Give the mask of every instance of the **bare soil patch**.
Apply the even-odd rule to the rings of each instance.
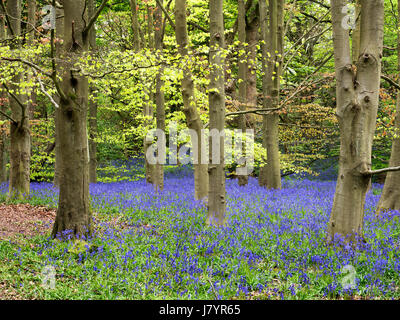
[[[32,206],[28,204],[24,204],[10,205],[0,204],[0,240],[11,239],[17,235],[21,235],[27,237],[31,237],[49,232],[53,224],[57,210],[39,206]]]

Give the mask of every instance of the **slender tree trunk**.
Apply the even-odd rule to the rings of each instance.
[[[7,181],[7,172],[6,167],[7,159],[6,146],[7,140],[6,129],[6,125],[4,124],[0,126],[0,183]],[[6,38],[5,19],[2,7],[0,5],[0,40],[4,40]],[[6,96],[2,90],[0,93],[0,105],[1,111],[5,112],[6,108],[5,107],[5,102]],[[0,116],[0,120],[6,119],[2,116]]]
[[[97,135],[97,103],[94,99],[96,98],[95,92],[95,88],[91,87],[90,90],[92,97],[89,101],[89,164],[89,183],[97,183],[97,145],[96,141]],[[94,26],[93,26],[89,34],[90,49],[93,53],[97,50],[96,39],[96,30]],[[95,0],[88,0],[88,12],[89,16],[93,15],[95,11]]]
[[[153,103],[154,99],[154,94],[152,88],[154,79],[150,78],[145,81],[144,90],[147,97],[143,112],[146,119],[145,123],[146,127],[150,127],[154,117]],[[157,169],[160,169],[154,164],[150,164],[145,157],[145,174],[147,183],[153,184],[157,190],[157,179],[159,178]],[[148,34],[148,48],[153,51],[155,47],[154,36],[154,25],[153,14],[149,14],[152,12],[152,8],[147,4],[147,14],[148,26],[147,30]],[[148,149],[154,141],[147,141],[145,136],[144,149],[144,154],[146,155]],[[160,99],[160,96],[157,98]]]
[[[14,92],[16,97],[9,97],[12,118],[17,122],[11,122],[10,127],[10,170],[9,193],[9,199],[21,199],[28,195],[30,190],[30,159],[31,145],[28,110],[26,100],[26,95],[19,94],[18,85],[23,79],[23,74],[17,73],[13,78],[12,82],[9,86],[10,91]],[[21,0],[9,0],[7,3],[7,10],[11,24],[7,29],[11,38],[21,35]],[[20,41],[14,39],[12,46],[14,49],[18,49],[20,45]]]
[[[63,0],[64,14],[64,22],[63,63],[60,68],[62,79],[61,88],[65,96],[60,99],[60,106],[56,111],[58,115],[57,129],[58,141],[60,145],[60,159],[58,159],[60,168],[59,185],[60,183],[59,203],[55,222],[52,233],[53,237],[62,232],[69,230],[76,236],[86,236],[92,232],[92,218],[89,201],[89,174],[87,122],[88,100],[88,79],[84,76],[77,74],[72,71],[74,64],[89,48],[89,36],[84,30],[88,17],[83,11],[85,7],[85,0]]]
[[[36,8],[37,10],[36,1],[34,0],[29,0],[27,1],[28,11],[27,24],[26,28],[28,33],[27,34],[27,44],[31,46],[33,46],[35,37],[35,33],[36,19]],[[34,118],[34,108],[36,104],[36,92],[33,88],[27,95],[30,99],[29,98],[27,102],[28,104],[28,108],[29,118],[33,120]],[[26,76],[26,80],[28,83],[31,82],[32,76],[29,72]]]
[[[247,73],[248,67],[246,55],[246,17],[245,0],[238,0],[238,30],[239,52],[239,64],[238,77],[239,95],[240,111],[246,111],[247,95],[246,89],[247,85]],[[239,116],[239,128],[243,134],[246,132],[246,115],[243,114]],[[238,175],[238,183],[240,186],[244,186],[248,184],[248,175]],[[242,146],[242,161],[245,157],[245,143]]]
[[[225,118],[224,66],[224,55],[223,57],[224,39],[223,1],[223,0],[210,0],[209,8],[210,12],[210,74],[209,97],[210,129],[209,152],[209,185],[208,208],[207,224],[220,226],[225,224],[226,220],[225,216],[226,204],[225,176],[224,165],[224,139],[223,135],[218,135],[224,130]],[[213,145],[213,139],[220,144]],[[213,138],[213,131],[218,134]],[[219,157],[215,156],[219,153]]]
[[[246,102],[250,105],[257,106],[257,99],[258,95],[257,86],[257,46],[259,42],[259,18],[257,14],[259,10],[255,9],[254,13],[248,17],[246,25],[246,32],[245,36],[246,38],[245,42],[248,44],[246,48],[247,54],[248,60],[247,58],[246,91]]]
[[[362,234],[365,198],[371,176],[367,174],[371,167],[371,157],[373,137],[374,137],[379,96],[383,39],[383,16],[384,7],[383,0],[361,0],[360,43],[360,55],[356,66],[352,65],[352,58],[350,53],[349,30],[341,25],[345,15],[342,10],[347,4],[347,0],[331,0],[335,62],[337,86],[336,92],[337,114],[339,121],[341,143],[339,161],[339,173],[331,215],[327,231],[332,239],[336,233],[354,240],[354,233]]]
[[[131,24],[132,22],[133,40],[134,50],[138,52],[141,48],[140,32],[140,28],[138,18],[138,8],[137,1],[135,0],[130,0],[131,13],[132,17]]]
[[[194,85],[191,71],[189,66],[186,63],[183,71],[182,88],[182,92],[184,107],[183,111],[185,115],[188,128],[194,130],[197,135],[197,161],[194,161],[194,173],[195,195],[195,200],[206,200],[208,195],[209,185],[208,165],[200,160],[206,157],[204,155],[206,149],[201,138],[202,134],[203,124],[200,118],[195,99],[194,92]],[[189,44],[186,17],[186,0],[175,0],[175,32],[179,53],[184,57],[188,58],[188,48]],[[192,145],[195,146],[196,142]]]
[[[260,7],[260,11],[263,11],[262,34],[266,44],[262,46],[264,50],[263,54],[264,60],[269,68],[266,71],[264,65],[263,86],[263,104],[264,108],[275,108],[279,106],[279,99],[280,81],[282,66],[283,54],[283,16],[284,0],[269,0],[269,32],[266,31],[266,7],[264,3]],[[281,189],[281,183],[279,145],[279,132],[278,127],[279,121],[279,117],[277,113],[272,112],[263,116],[263,143],[264,147],[267,151],[267,162],[265,166],[261,168],[259,184],[270,189]]]
[[[59,186],[60,176],[60,167],[59,163],[60,163],[59,159],[61,158],[61,152],[60,143],[58,137],[57,130],[55,130],[55,157],[54,178],[53,183],[55,186]],[[57,7],[56,12],[56,28],[55,33],[57,39],[64,39],[64,10]],[[57,41],[55,45],[56,55],[58,57],[60,56],[62,49],[61,42]],[[59,127],[58,126],[58,113],[55,109],[54,116],[55,128]],[[58,104],[61,104],[59,100],[58,95],[54,97]]]
[[[156,115],[157,129],[161,130],[165,133],[165,112],[164,93],[163,89],[164,83],[163,79],[164,67],[161,65],[156,77]],[[155,44],[156,54],[162,58],[163,50],[163,33],[162,26],[163,22],[162,15],[162,10],[158,4],[157,5],[154,15],[155,15]],[[157,163],[155,166],[155,172],[154,176],[155,180],[155,187],[157,191],[160,190],[161,192],[164,188],[164,163]],[[165,154],[165,149],[163,150],[158,150],[159,153]],[[149,35],[149,41],[152,41],[151,32]],[[161,145],[165,148],[165,140]],[[152,10],[148,10],[150,16]],[[161,0],[161,4],[164,2]]]
[[[144,41],[141,41],[141,37],[144,38],[141,32],[139,22],[137,0],[130,0],[130,3],[132,15],[132,21],[131,19],[133,34],[133,44],[135,52],[139,52],[145,45]],[[143,107],[143,114],[145,117],[145,125],[146,127],[150,126],[151,120],[153,117],[153,107],[152,109],[153,94],[150,86],[146,84],[151,82],[147,80],[144,86],[144,90],[146,97],[147,97]],[[145,135],[143,142],[143,148],[145,159],[145,176],[146,182],[152,184],[156,183],[156,170],[155,166],[149,163],[146,156],[148,148],[152,145],[152,141],[146,139]],[[153,20],[152,15],[148,15],[148,28],[149,42],[148,44],[150,49],[154,49],[154,42],[152,37],[153,29]],[[149,5],[147,8],[147,14],[149,11]]]
[[[152,7],[149,5],[147,5],[148,29],[147,27],[148,35],[148,46],[150,49],[154,49],[155,47],[155,43],[154,36],[155,38],[154,32],[154,28],[153,11],[154,11]],[[161,27],[162,26],[158,26],[158,22],[156,28],[160,27],[160,30],[156,30],[155,34],[156,33],[159,31],[162,32]],[[155,12],[154,14],[159,18],[159,13]],[[161,20],[162,18],[162,13],[161,15]]]
[[[386,210],[400,210],[400,172],[388,172],[386,177],[384,186],[377,208],[377,214]],[[396,109],[396,113],[394,133],[395,136],[392,143],[392,148],[390,161],[388,166],[393,167],[400,166],[400,90],[397,93]],[[398,31],[397,40],[398,67],[398,71],[400,71],[400,31]],[[400,5],[398,5],[398,20],[400,17]],[[397,21],[397,27],[399,27],[400,23]]]

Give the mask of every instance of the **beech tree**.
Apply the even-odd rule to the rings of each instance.
[[[184,106],[183,110],[185,114],[187,126],[196,132],[198,141],[197,142],[197,163],[194,164],[195,196],[197,200],[205,199],[208,195],[209,180],[207,164],[201,162],[201,160],[205,151],[201,137],[203,125],[198,112],[194,94],[194,85],[190,68],[186,62],[183,71],[183,77],[181,87]],[[188,46],[189,46],[186,15],[186,0],[175,0],[175,33],[179,54],[189,60],[188,53]]]
[[[393,171],[387,173],[384,186],[377,208],[377,213],[387,210],[400,210],[400,172]],[[400,90],[397,88],[396,115],[394,129],[394,138],[393,138],[391,155],[389,165],[391,167],[396,167],[400,166]],[[400,31],[398,28],[397,37],[397,69],[400,73]],[[400,18],[400,5],[398,5],[398,13],[397,17]],[[397,28],[400,24],[397,19]]]
[[[224,47],[224,30],[223,7],[223,0],[210,0],[209,8],[210,24],[210,50],[209,55],[210,69],[209,102],[210,134],[209,147],[209,185],[208,208],[207,224],[220,226],[225,224],[226,197],[225,182],[224,157],[224,136],[220,133],[224,130],[225,118],[225,97],[224,74],[225,62],[223,49]],[[217,134],[213,137],[213,129]],[[217,140],[213,145],[213,139]],[[219,159],[215,159],[217,154]]]
[[[267,15],[266,13],[267,7],[264,0],[260,0],[260,9],[261,31],[263,42],[262,46],[263,66],[263,108],[272,110],[263,116],[263,145],[267,152],[267,159],[266,163],[260,170],[259,184],[270,189],[281,189],[281,184],[280,161],[279,150],[279,138],[278,134],[279,116],[273,109],[279,109],[279,102],[280,80],[282,71],[283,53],[284,22],[283,20],[284,0],[269,0],[269,13],[268,17],[269,25],[267,29]]]
[[[11,109],[10,134],[10,166],[9,189],[9,199],[23,198],[25,196],[29,195],[30,187],[30,154],[31,143],[29,123],[29,116],[27,104],[26,94],[21,93],[19,86],[24,77],[22,72],[16,70],[13,77],[12,81],[9,86],[3,83],[3,86],[9,94],[9,104]],[[8,0],[5,12],[8,25],[7,29],[9,38],[12,39],[11,44],[12,49],[17,50],[21,45],[21,13],[22,6],[20,0]]]
[[[97,173],[96,175],[97,167],[97,145],[96,141],[97,135],[97,104],[95,100],[96,94],[94,93],[95,89],[92,85],[89,90],[94,99],[89,99],[89,121],[88,119],[89,125],[89,183],[97,183]],[[89,49],[93,52],[95,52],[97,48],[96,41],[96,29],[94,23],[89,33]],[[89,0],[87,4],[88,8],[88,15],[91,16],[95,13],[95,0]]]
[[[248,65],[246,61],[246,15],[245,0],[238,0],[238,32],[239,50],[239,54],[238,87],[238,93],[240,106],[240,110],[243,111],[246,109],[247,99],[247,77]],[[239,129],[244,133],[246,129],[246,115],[242,113],[239,117]],[[248,175],[238,175],[238,184],[243,186],[247,185],[248,181]],[[243,143],[242,152],[244,156],[246,151]]]
[[[3,182],[7,180],[6,163],[7,159],[6,148],[7,140],[5,124],[4,122],[0,127],[0,182]],[[5,25],[6,21],[2,6],[0,6],[0,41],[6,40],[6,30]],[[4,92],[0,90],[0,121],[6,120],[6,117],[1,114],[6,112],[5,104],[6,96]]]
[[[74,235],[83,236],[91,233],[92,225],[92,218],[89,201],[89,173],[87,116],[88,106],[88,81],[87,76],[81,74],[73,66],[83,54],[89,50],[90,38],[90,30],[108,1],[103,1],[100,7],[96,9],[93,15],[89,17],[86,11],[85,0],[63,0],[62,4],[64,8],[64,26],[63,45],[61,57],[63,62],[57,67],[54,58],[54,30],[51,30],[52,42],[53,72],[52,76],[60,98],[60,104],[56,111],[58,115],[58,121],[56,129],[60,146],[60,156],[59,163],[60,173],[59,182],[60,188],[58,209],[52,233],[53,237],[67,230],[71,230]],[[63,79],[60,84],[57,79],[57,70]]]
[[[339,172],[332,210],[328,227],[330,237],[339,234],[353,238],[355,233],[362,234],[365,198],[373,171],[371,169],[371,159],[372,145],[375,129],[379,96],[383,39],[384,4],[383,0],[360,0],[360,39],[359,54],[356,64],[352,64],[352,57],[350,51],[350,44],[349,27],[343,24],[347,15],[343,9],[347,4],[347,0],[331,0],[331,5],[336,78],[336,93],[337,109],[336,113],[339,120],[340,136]]]
[[[165,105],[163,88],[164,84],[163,77],[164,66],[161,65],[156,75],[156,91],[155,95],[156,109],[156,117],[157,129],[161,130],[165,133]],[[160,57],[160,60],[162,60],[163,45],[163,39],[164,33],[163,26],[162,11],[161,7],[164,1],[160,0],[157,4],[156,9],[154,13],[155,21],[155,26],[154,37],[156,54]],[[156,190],[164,190],[164,164],[157,162],[154,169],[154,182]],[[161,143],[163,150],[157,150],[158,154],[159,153],[165,154],[165,142]],[[151,14],[148,15],[150,18]]]

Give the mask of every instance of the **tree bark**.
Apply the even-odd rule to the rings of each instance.
[[[201,159],[205,158],[204,154],[206,151],[201,138],[203,126],[197,107],[194,94],[194,85],[191,71],[189,66],[186,63],[183,72],[183,77],[181,86],[184,106],[183,110],[188,128],[194,130],[197,135],[197,164],[194,160],[194,173],[195,195],[195,200],[202,200],[206,201],[208,195],[209,185],[208,166],[206,163],[202,163]],[[186,0],[175,0],[175,29],[176,39],[178,46],[178,50],[182,57],[188,58],[188,48],[189,44],[186,17],[186,8],[187,4]]]
[[[6,125],[4,124],[0,126],[0,183],[7,181],[7,172],[6,167],[7,159],[6,146],[7,140],[6,129]],[[2,7],[0,5],[0,40],[4,40],[6,38],[5,19]],[[0,105],[1,111],[5,112],[6,108],[5,107],[5,102],[6,96],[2,90],[0,93]],[[4,116],[0,115],[0,120],[5,120]]]
[[[245,112],[246,108],[245,106],[247,103],[247,76],[248,66],[246,54],[246,17],[245,0],[238,0],[238,30],[239,52],[239,58],[238,83],[238,95],[239,95],[238,99],[240,103],[240,110]],[[246,132],[246,115],[242,114],[238,117],[239,124],[239,128],[243,134]],[[248,175],[238,175],[238,183],[240,186],[244,186],[248,184]],[[242,162],[245,157],[246,150],[245,149],[245,143],[242,146]]]
[[[89,101],[89,164],[89,183],[97,183],[97,145],[96,141],[97,137],[97,103],[94,99],[96,99],[95,88],[91,86],[90,91],[92,97]],[[89,46],[91,51],[94,52],[97,50],[96,39],[96,30],[94,25],[89,32]],[[91,16],[95,13],[95,0],[88,0],[88,15]]]
[[[260,2],[260,12],[263,11],[262,34],[265,44],[263,44],[263,55],[266,66],[264,66],[263,85],[263,106],[265,109],[270,108],[275,108],[279,106],[280,79],[281,75],[283,58],[283,16],[284,0],[269,0],[269,31],[266,30],[267,25],[266,20],[266,8],[265,4]],[[281,189],[281,183],[279,145],[279,130],[278,125],[280,116],[276,113],[270,113],[263,116],[263,145],[267,152],[267,160],[266,165],[261,168],[260,175],[259,184],[269,189]]]
[[[145,120],[145,124],[148,129],[151,125],[154,116],[153,104],[154,98],[154,94],[152,89],[153,83],[152,77],[145,79],[144,88],[145,95],[147,96],[144,106],[143,113],[146,118]],[[153,141],[147,141],[145,136],[144,143],[145,165],[145,172],[146,182],[156,187],[157,181],[157,168],[155,164],[150,164],[148,161],[146,156],[148,148],[152,145]],[[148,26],[147,30],[148,34],[148,48],[153,51],[155,46],[153,34],[154,32],[154,22],[152,13],[149,16],[150,10],[151,12],[150,6],[147,5],[147,14]]]
[[[223,0],[210,0],[209,8],[210,12],[210,73],[209,96],[210,129],[209,150],[209,185],[208,208],[207,224],[212,225],[221,226],[225,224],[226,220],[225,216],[226,204],[225,175],[224,166],[224,135],[218,136],[224,129],[225,119],[225,113],[224,70],[225,64],[223,51],[224,47],[224,31],[223,8]],[[217,138],[220,145],[213,145],[213,131],[217,132]],[[219,152],[219,156],[214,163],[214,160]]]
[[[356,233],[362,235],[364,212],[365,198],[371,176],[364,174],[371,169],[371,159],[372,145],[375,129],[379,95],[383,38],[383,0],[361,0],[360,43],[360,54],[356,66],[352,65],[352,58],[350,53],[349,30],[341,25],[345,15],[342,11],[343,7],[348,4],[346,0],[331,0],[336,77],[337,83],[336,93],[337,101],[337,116],[339,120],[340,138],[339,174],[328,229],[329,237],[333,238],[337,233],[353,241]]]
[[[64,14],[64,37],[62,57],[64,61],[60,69],[62,77],[61,89],[63,93],[60,100],[60,106],[56,109],[58,120],[56,129],[60,148],[60,157],[59,161],[60,171],[59,184],[60,182],[59,203],[56,218],[53,228],[52,234],[53,238],[58,234],[68,230],[78,237],[90,235],[92,231],[92,216],[89,201],[89,169],[87,127],[88,95],[88,79],[84,76],[73,72],[74,64],[89,48],[89,35],[85,30],[87,15],[83,11],[85,7],[85,0],[63,0]]]
[[[17,73],[13,78],[12,82],[9,86],[10,91],[15,93],[15,97],[9,97],[11,112],[11,117],[17,121],[10,123],[10,160],[9,199],[21,199],[29,195],[30,187],[30,163],[31,141],[29,123],[29,117],[26,99],[26,95],[18,93],[19,83],[23,81],[23,73]],[[7,3],[7,10],[11,24],[7,29],[11,39],[21,34],[21,0],[9,0]],[[20,41],[15,39],[12,42],[12,48],[17,50],[20,46]]]
[[[132,24],[133,38],[134,51],[140,51],[141,47],[140,32],[140,28],[138,18],[138,10],[137,1],[135,0],[130,0],[131,13],[132,17],[131,24]]]
[[[361,9],[361,5],[360,0],[356,0],[355,5],[355,16],[356,20],[355,29],[353,30],[352,41],[352,61],[355,66],[357,62],[360,54],[360,25],[361,19],[360,15]]]
[[[386,176],[384,187],[377,207],[376,213],[378,214],[384,211],[389,210],[400,210],[400,172],[388,172]],[[400,92],[398,89],[397,94],[396,109],[396,113],[394,133],[395,136],[392,143],[392,147],[391,156],[389,164],[389,167],[393,167],[400,166]],[[398,31],[397,38],[398,69],[400,72],[400,31]],[[400,17],[400,5],[398,5],[398,20]],[[400,24],[399,21],[397,21],[397,28]]]
[[[156,76],[156,117],[157,129],[161,130],[165,133],[165,111],[164,94],[163,89],[164,83],[163,79],[164,67],[162,64]],[[163,22],[162,15],[162,10],[158,3],[154,14],[155,16],[155,31],[154,33],[156,54],[160,56],[160,61],[163,53],[163,33],[162,26]],[[156,191],[160,190],[161,192],[164,188],[164,163],[157,163],[155,166],[155,174],[154,172],[155,183],[154,183]],[[163,150],[159,150],[156,152],[160,153],[165,154],[165,149]],[[152,41],[151,33],[149,33],[149,42]],[[165,148],[165,142],[160,144]],[[149,18],[152,10],[148,10],[149,14]],[[161,0],[161,4],[164,2]]]
[[[57,130],[55,130],[55,155],[54,178],[53,183],[55,186],[59,186],[60,176],[60,169],[59,160],[61,157],[60,147],[60,143],[58,137]],[[55,34],[57,39],[64,39],[64,10],[60,8],[56,8],[56,16],[58,17],[56,20],[56,27]],[[60,42],[56,42],[55,47],[56,52],[56,56],[59,57],[62,50],[62,46]],[[58,126],[58,113],[55,109],[54,116],[55,128],[59,127]],[[60,102],[58,95],[54,97],[59,106]]]
[[[35,0],[29,0],[27,1],[28,7],[28,22],[27,29],[31,31],[28,32],[28,44],[32,44],[34,40],[35,33],[36,19],[36,11],[37,7],[36,2]]]

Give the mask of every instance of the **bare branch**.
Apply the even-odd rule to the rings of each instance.
[[[16,121],[8,115],[1,110],[0,109],[0,114],[1,114],[5,117],[9,119],[10,121],[14,123],[14,125],[18,125],[18,122]]]
[[[370,170],[362,172],[363,175],[371,175],[383,173],[389,172],[393,172],[400,171],[400,166],[396,167],[391,167],[375,170]]]
[[[103,0],[103,1],[96,11],[93,15],[92,18],[91,16],[87,25],[83,31],[83,35],[86,36],[87,36],[89,32],[98,18],[102,11],[106,5],[108,1],[109,0]]]
[[[1,0],[0,3],[6,18],[7,24],[9,29],[12,36],[15,36],[15,33],[13,29],[12,30],[12,26],[9,17],[10,19],[10,17],[5,6],[3,1]]]
[[[59,106],[58,104],[53,98],[45,89],[43,83],[40,78],[35,71],[33,71],[40,85],[41,90],[49,99],[53,105],[57,108],[59,108]]]
[[[3,87],[5,88],[7,92],[17,103],[20,106],[21,110],[21,121],[18,123],[17,121],[13,121],[18,124],[19,124],[20,127],[24,121],[25,117],[26,117],[25,112],[26,107],[25,106],[17,96],[9,90],[8,86],[4,83],[3,82]]]
[[[387,76],[383,75],[384,74],[381,74],[381,78],[386,81],[393,86],[398,90],[400,90],[400,85],[398,84],[393,80]]]
[[[167,11],[159,0],[156,0],[157,4],[161,9],[164,12],[165,16],[168,20],[169,21],[172,28],[175,29],[175,24],[174,22]]]

